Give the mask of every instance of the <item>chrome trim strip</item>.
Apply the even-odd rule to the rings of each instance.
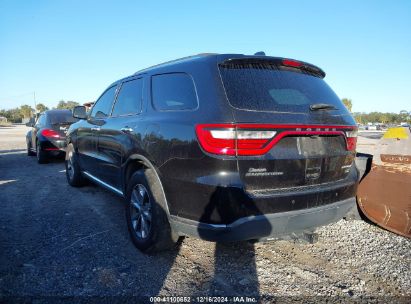
[[[305,191],[319,190],[317,188],[321,187],[321,191],[332,191],[344,187],[350,186],[355,184],[357,180],[353,180],[346,178],[347,179],[342,179],[335,181],[316,184],[299,186],[292,187],[286,188],[281,188],[258,190],[248,191],[247,193],[252,197],[258,198],[271,197],[278,196],[291,195],[295,193],[302,193]],[[346,181],[344,180],[349,179]]]
[[[96,177],[92,175],[86,171],[81,172],[89,178],[101,185],[110,190],[121,196],[123,196],[123,192],[112,186],[102,181]]]

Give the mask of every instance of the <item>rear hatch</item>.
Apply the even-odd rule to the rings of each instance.
[[[73,117],[71,111],[67,110],[62,110],[60,111],[50,111],[47,116],[47,127],[41,130],[41,134],[48,139],[52,146],[45,148],[48,150],[52,150],[61,149],[65,148],[66,144],[65,140],[67,131],[70,125],[79,120]]]
[[[343,182],[351,170],[354,159],[356,139],[356,128],[354,120],[340,100],[323,79],[325,73],[320,69],[307,63],[281,58],[247,58],[225,60],[219,64],[220,73],[229,103],[232,107],[235,122],[229,126],[233,133],[214,133],[218,137],[231,136],[235,141],[235,155],[237,155],[239,172],[246,190],[256,195],[269,195],[285,191],[300,191],[304,189]],[[226,126],[216,130],[226,130]]]
[[[60,135],[60,139],[64,139],[66,135],[68,129],[70,125],[78,121],[78,119],[74,118],[72,115],[71,111],[62,111],[60,112],[56,112],[51,115],[48,115],[48,123],[51,127],[51,129],[55,131]]]

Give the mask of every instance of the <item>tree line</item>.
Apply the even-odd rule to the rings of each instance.
[[[366,124],[370,122],[373,123],[394,124],[398,124],[402,122],[406,122],[411,123],[411,111],[402,110],[400,113],[380,112],[372,112],[368,113],[360,112],[354,112],[352,113],[357,123]],[[23,118],[28,118],[33,117],[34,113],[38,113],[43,112],[49,109],[48,107],[41,103],[37,104],[35,109],[28,105],[23,105],[19,107],[13,109],[5,110],[0,109],[0,116],[6,117],[9,122],[17,123],[22,121]],[[68,101],[60,100],[54,109],[71,109],[80,104],[73,101]],[[352,110],[352,100],[347,98],[343,98],[342,101],[347,108],[351,113]]]
[[[411,112],[405,111],[407,110],[403,110],[399,113],[381,112],[372,112],[368,113],[358,112],[352,113],[357,123],[364,124],[371,123],[394,124],[399,124],[403,122],[411,123]]]
[[[398,113],[386,112],[378,112],[376,111],[368,113],[362,112],[352,112],[352,100],[347,98],[343,98],[342,101],[343,103],[352,114],[355,119],[357,123],[364,124],[372,123],[391,124],[399,124],[403,122],[411,123],[411,111],[402,110]]]
[[[35,108],[35,109],[28,105],[22,105],[22,106],[7,110],[3,109],[0,109],[0,116],[6,117],[8,121],[14,123],[18,123],[22,122],[22,119],[26,119],[32,117],[36,113],[40,113],[50,109],[42,103],[38,103]],[[60,100],[55,108],[54,106],[53,109],[71,109],[80,104],[74,101],[68,101]]]

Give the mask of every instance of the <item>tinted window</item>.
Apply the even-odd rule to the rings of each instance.
[[[141,113],[142,95],[143,79],[138,79],[130,81],[123,83],[123,84],[117,98],[117,100],[114,106],[113,113],[112,115],[120,115]]]
[[[37,121],[36,125],[39,125],[44,126],[45,124],[45,114],[41,114],[43,115],[40,115]]]
[[[56,124],[69,123],[73,123],[78,121],[78,119],[74,118],[71,111],[67,111],[65,112],[61,112],[49,113],[48,116],[48,120],[50,124]]]
[[[158,110],[188,110],[197,108],[197,96],[192,78],[188,74],[180,73],[157,75],[152,77],[152,99],[154,107]]]
[[[317,76],[302,72],[298,70],[294,71],[282,70],[273,65],[267,64],[249,64],[243,65],[238,64],[234,65],[226,65],[220,66],[220,71],[229,101],[231,105],[237,108],[249,110],[264,111],[293,112],[307,113],[311,104],[325,103],[334,105],[337,109],[345,111],[345,108],[337,96],[323,80]]]
[[[105,91],[105,92],[99,99],[93,107],[91,111],[91,117],[99,118],[103,118],[108,116],[110,113],[111,108],[114,97],[115,96],[116,86],[114,86]]]

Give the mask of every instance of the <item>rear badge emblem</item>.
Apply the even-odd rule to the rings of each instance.
[[[306,180],[314,180],[319,178],[321,174],[321,167],[309,167],[311,168],[306,168],[306,170],[305,174]]]
[[[280,176],[284,174],[285,173],[277,171],[271,172],[267,172],[267,169],[265,168],[249,168],[248,172],[244,175],[247,176]]]

